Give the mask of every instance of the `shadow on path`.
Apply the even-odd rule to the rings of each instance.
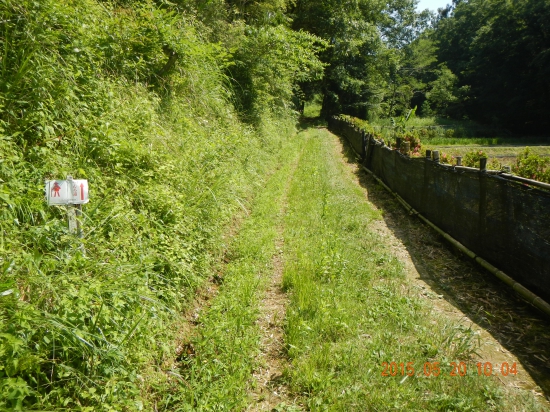
[[[326,128],[327,124],[326,120],[323,119],[319,117],[306,117],[302,116],[299,120],[297,126],[298,130],[301,131],[305,130],[309,128]]]

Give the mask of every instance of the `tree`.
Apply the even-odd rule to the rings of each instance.
[[[458,77],[457,86],[468,90],[467,99],[459,99],[456,104],[462,104],[465,112],[472,118],[485,122],[497,122],[517,131],[539,132],[546,130],[549,124],[548,113],[550,109],[550,53],[550,34],[547,23],[550,16],[550,2],[546,0],[509,1],[505,0],[471,0],[456,2],[450,17],[440,20],[433,36],[439,46],[438,61],[444,64]]]
[[[235,50],[231,65],[228,69],[237,101],[237,108],[244,118],[251,122],[259,120],[266,110],[272,112],[291,110],[295,109],[293,102],[296,84],[300,82],[308,82],[320,79],[323,73],[323,66],[317,57],[317,53],[324,48],[324,42],[312,34],[302,31],[294,31],[282,25],[271,27],[247,27],[237,50]]]
[[[293,20],[292,28],[306,30],[326,40],[330,46],[320,57],[326,65],[325,76],[322,82],[301,86],[307,93],[319,92],[323,94],[322,115],[326,117],[336,113],[348,113],[365,119],[370,111],[379,111],[385,87],[389,45],[403,41],[408,35],[398,29],[408,25],[413,0],[397,0],[389,2],[382,1],[352,0],[339,1],[335,0],[297,0],[289,12]]]

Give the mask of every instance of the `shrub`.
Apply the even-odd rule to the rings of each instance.
[[[444,132],[444,137],[447,138],[453,138],[455,135],[455,130],[453,129],[446,129]]]
[[[550,159],[541,157],[541,156],[532,153],[529,147],[526,147],[522,153],[517,157],[516,164],[512,167],[512,171],[519,176],[543,182],[550,183],[550,168],[548,167],[550,163]]]
[[[481,150],[475,150],[469,152],[464,155],[463,160],[463,165],[469,167],[479,167],[479,165],[480,159],[489,157]]]
[[[431,139],[437,137],[438,133],[437,128],[432,128],[434,127],[430,128],[423,128],[418,131],[418,134],[420,138],[425,139]]]
[[[440,163],[449,164],[451,164],[453,159],[455,158],[451,155],[446,153],[442,153],[440,156]]]

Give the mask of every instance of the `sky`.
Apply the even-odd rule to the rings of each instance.
[[[423,10],[427,8],[432,10],[435,11],[439,8],[445,7],[447,4],[453,2],[450,0],[420,0],[418,5],[417,6],[417,10],[419,11]]]

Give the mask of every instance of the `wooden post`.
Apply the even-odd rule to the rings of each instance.
[[[401,143],[402,153],[408,156],[409,156],[410,152],[410,142],[407,142],[405,141]]]
[[[432,150],[433,161],[436,163],[440,163],[440,156],[439,151],[435,150],[433,152]]]
[[[456,159],[456,165],[458,166],[462,166],[462,156],[457,156]]]
[[[480,161],[479,186],[479,212],[478,235],[478,246],[482,251],[485,245],[485,240],[487,236],[487,211],[488,205],[487,198],[487,194],[488,176],[486,172],[486,168],[487,158],[481,158]]]
[[[480,171],[482,172],[486,172],[487,168],[487,158],[480,158]]]
[[[431,150],[426,150],[426,159],[431,160],[432,152]]]

